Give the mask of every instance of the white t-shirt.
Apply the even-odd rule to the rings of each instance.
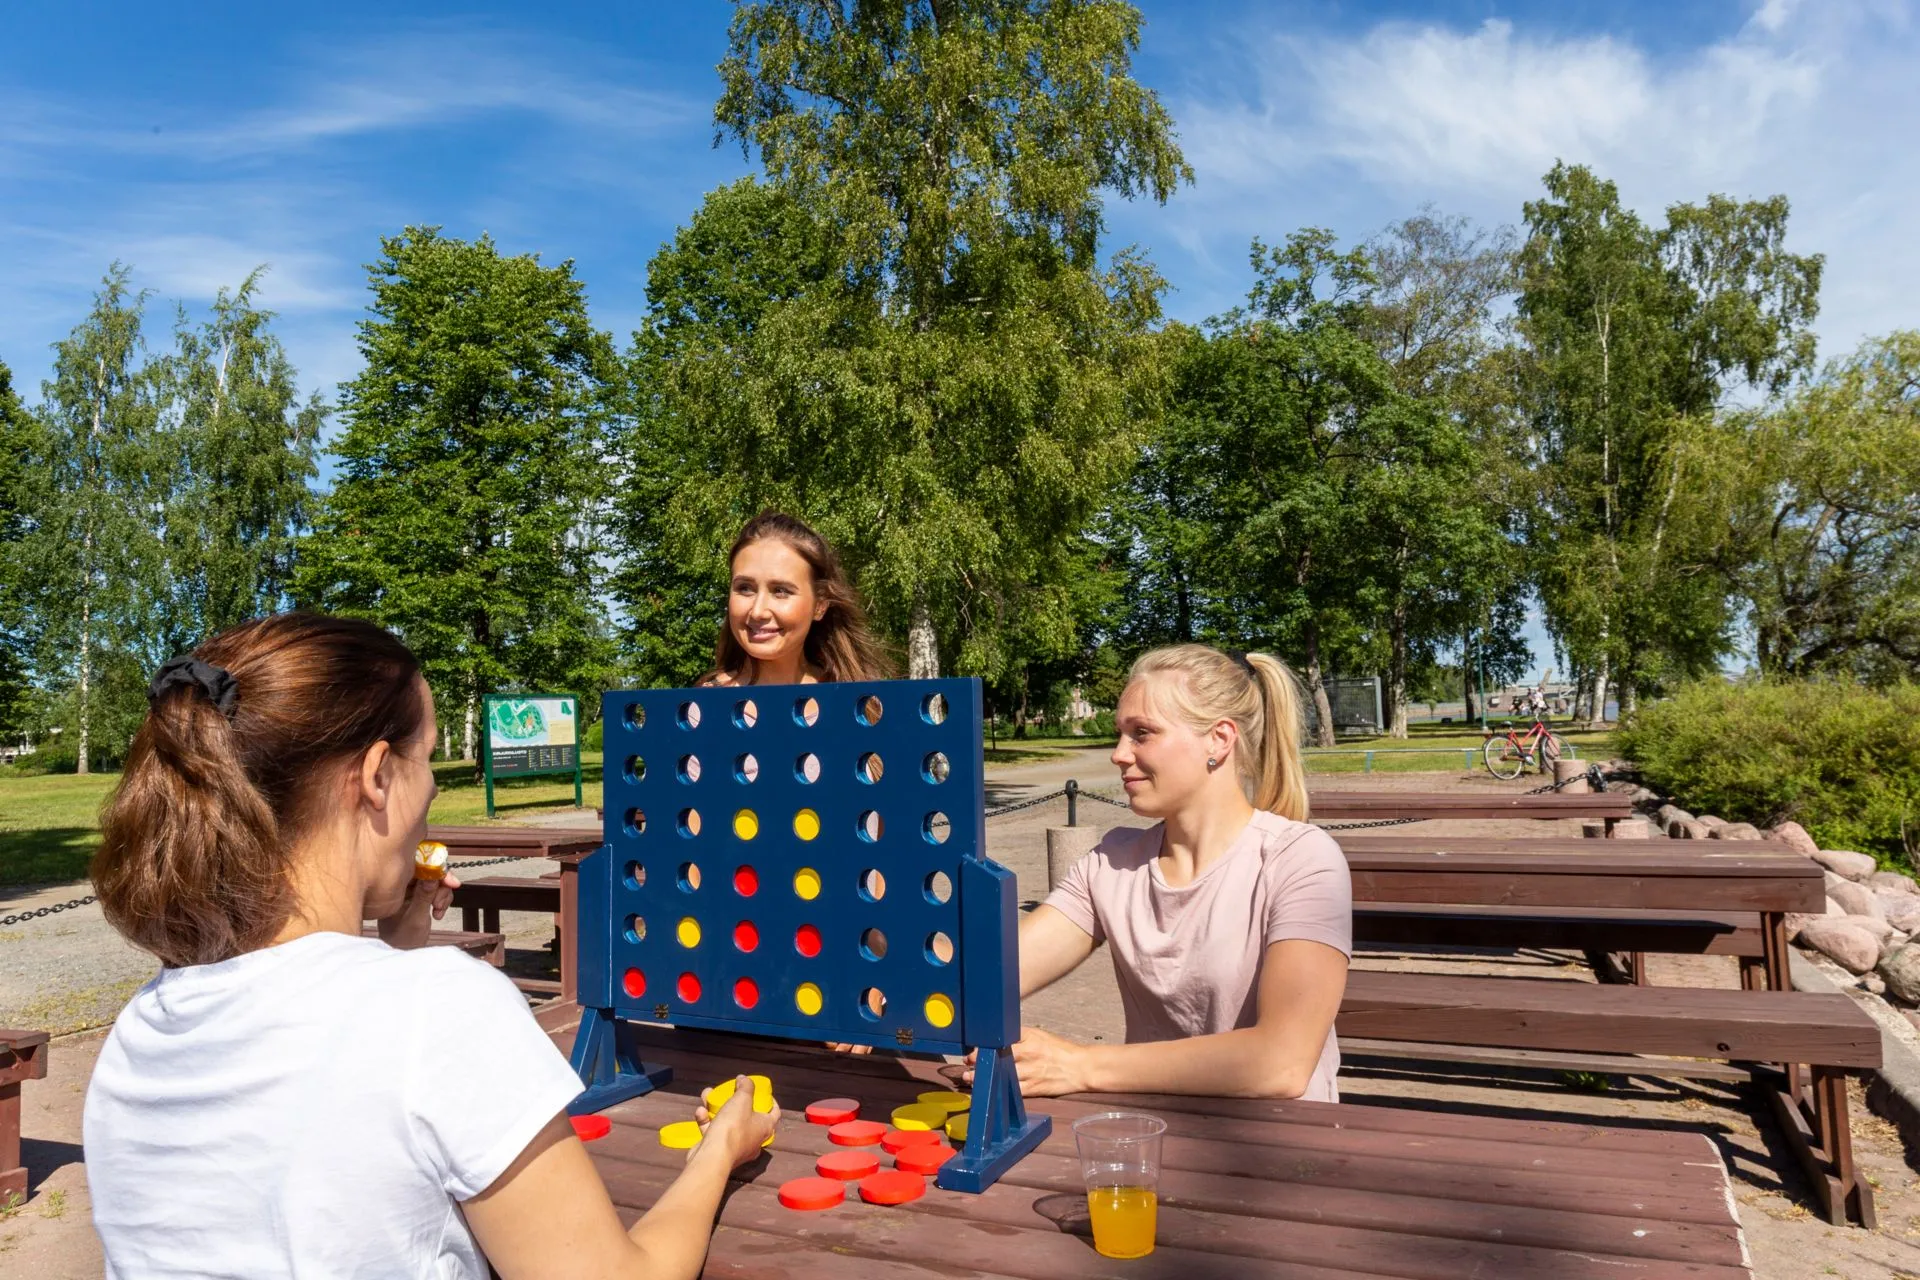
[[[489,1271],[457,1205],[487,1188],[582,1088],[580,1080],[537,1024],[511,982],[487,964],[445,947],[398,951],[375,939],[321,932],[215,964],[164,970],[123,1009],[97,1061],[84,1108],[84,1144],[91,1198],[109,1278],[162,1277],[423,1277],[486,1280]]]

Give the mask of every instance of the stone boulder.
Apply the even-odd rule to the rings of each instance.
[[[1884,895],[1888,893],[1907,895],[1920,894],[1920,886],[1910,877],[1897,872],[1877,871],[1866,877],[1863,882],[1877,893]]]
[[[1878,942],[1885,943],[1895,934],[1895,927],[1883,917],[1850,914],[1838,917],[1822,917],[1826,918],[1836,918],[1852,927],[1858,928],[1872,935]]]
[[[1765,838],[1757,827],[1749,823],[1726,823],[1711,829],[1709,838],[1730,841],[1758,841]]]
[[[1669,832],[1670,837],[1688,839],[1707,839],[1712,829],[1705,824],[1697,820],[1690,820],[1676,824]]]
[[[1785,821],[1771,828],[1768,833],[1771,839],[1787,844],[1798,852],[1811,856],[1817,852],[1819,846],[1799,823],[1791,821]]]
[[[1726,820],[1721,818],[1716,815],[1707,814],[1698,816],[1696,820],[1709,827],[1721,826],[1726,824]]]
[[[1819,850],[1811,855],[1814,860],[1831,872],[1852,880],[1860,880],[1874,873],[1878,867],[1871,856],[1851,851]]]
[[[1819,917],[1810,920],[1802,929],[1798,941],[1800,945],[1815,948],[1852,973],[1859,974],[1873,970],[1880,961],[1880,942],[1874,935],[1849,923],[1845,918]]]
[[[1883,908],[1886,920],[1894,928],[1909,934],[1920,933],[1920,895],[1899,893],[1877,895]]]
[[[1864,886],[1827,872],[1824,877],[1828,898],[1841,906],[1847,914],[1867,916],[1884,919],[1885,911],[1877,896]]]
[[[1920,1004],[1920,945],[1910,942],[1896,950],[1879,962],[1878,971],[1887,985],[1888,993],[1909,1004]]]

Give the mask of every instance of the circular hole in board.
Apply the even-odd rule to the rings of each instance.
[[[793,888],[796,896],[805,901],[810,901],[818,897],[823,886],[822,880],[817,870],[809,867],[802,867],[795,872],[793,879]]]
[[[736,781],[745,784],[750,784],[757,780],[759,769],[757,758],[751,753],[743,753],[734,760],[734,774]]]
[[[929,843],[937,845],[944,844],[951,834],[951,822],[943,812],[936,811],[927,814],[922,823],[923,836]]]
[[[795,1007],[804,1016],[814,1016],[820,1013],[824,1005],[823,994],[820,987],[812,982],[800,983],[795,992]]]
[[[804,784],[813,784],[819,780],[821,769],[819,758],[814,753],[804,753],[795,760],[794,773],[796,780]]]
[[[627,968],[622,977],[622,988],[627,996],[634,999],[638,999],[644,996],[646,989],[646,980],[643,972],[637,968]]]
[[[926,756],[922,763],[922,776],[928,782],[936,785],[945,782],[950,775],[951,767],[948,757],[942,751],[934,751]]]
[[[757,816],[751,809],[740,809],[734,816],[732,825],[735,836],[742,841],[751,841],[757,836],[759,828]]]
[[[646,923],[643,917],[637,914],[631,914],[626,917],[624,933],[625,940],[634,945],[645,941],[647,930]]]
[[[870,727],[879,724],[884,710],[881,699],[875,695],[867,695],[858,700],[855,711],[855,718],[859,724]]]
[[[943,694],[936,693],[925,696],[921,701],[920,714],[927,723],[937,725],[944,723],[948,715],[948,702]]]
[[[945,871],[935,871],[927,876],[923,883],[923,893],[927,900],[934,905],[944,905],[952,898],[953,888],[951,879]]]
[[[644,867],[638,860],[628,861],[625,869],[624,884],[627,889],[636,891],[644,887],[646,880],[646,872]]]
[[[858,880],[858,890],[861,897],[867,902],[876,903],[884,898],[886,891],[886,882],[883,873],[876,869],[869,868],[861,870]]]
[[[887,1004],[887,1000],[883,992],[877,987],[868,987],[861,992],[859,1007],[861,1015],[869,1021],[877,1021],[884,1016]]]
[[[883,931],[876,927],[869,927],[862,932],[860,939],[860,952],[863,958],[876,961],[884,958],[887,952],[887,940]]]
[[[813,958],[818,956],[823,948],[822,936],[818,928],[811,924],[802,924],[795,932],[795,951],[804,958]]]
[[[699,836],[701,828],[701,817],[697,810],[692,808],[687,808],[680,811],[678,815],[676,824],[678,832],[682,837],[691,838]]]
[[[688,972],[680,975],[676,984],[676,991],[679,998],[682,1002],[690,1004],[695,1003],[700,999],[702,992],[701,984],[696,975]]]
[[[811,841],[820,834],[820,820],[817,813],[810,809],[801,809],[795,815],[792,826],[795,836],[802,841]]]
[[[637,807],[628,808],[623,816],[622,828],[625,834],[630,837],[638,837],[644,833],[646,826],[646,821],[644,811]]]
[[[682,947],[690,950],[699,947],[702,934],[699,922],[694,917],[683,917],[676,926],[676,939]]]
[[[802,727],[810,727],[817,723],[820,714],[819,703],[813,697],[803,697],[796,700],[793,707],[793,720]]]
[[[751,897],[757,892],[759,881],[756,869],[750,865],[740,865],[733,874],[733,886],[737,894],[743,897]]]
[[[884,834],[884,820],[877,810],[865,810],[856,819],[856,833],[861,840],[870,843],[878,842]]]
[[[744,953],[750,953],[756,950],[759,944],[759,934],[756,926],[750,920],[737,923],[733,931],[733,941],[736,949]]]
[[[741,699],[734,704],[732,719],[735,726],[744,729],[749,729],[757,725],[758,715],[757,704],[751,699]]]
[[[646,774],[646,764],[644,759],[636,754],[626,758],[622,771],[625,781],[631,784],[636,784],[642,781]]]
[[[941,931],[935,931],[928,936],[924,945],[924,953],[927,960],[937,966],[944,966],[952,961],[954,953],[954,945],[949,935]]]
[[[629,702],[624,709],[624,720],[627,727],[631,729],[638,730],[644,727],[646,716],[644,707],[639,702]]]
[[[678,779],[681,783],[689,784],[697,782],[701,775],[701,763],[698,757],[692,754],[686,754],[678,759],[676,771]]]
[[[877,782],[882,778],[884,771],[884,762],[877,752],[865,752],[858,757],[855,767],[855,776],[857,780],[869,784]]]
[[[701,710],[697,703],[690,701],[680,703],[677,714],[677,722],[682,729],[692,730],[697,728],[701,721]]]
[[[700,888],[701,880],[701,871],[696,863],[689,861],[680,865],[677,876],[677,884],[682,891],[691,893],[696,891]]]
[[[759,990],[753,979],[746,977],[740,977],[733,985],[733,998],[737,1006],[743,1009],[753,1009],[759,1001]]]

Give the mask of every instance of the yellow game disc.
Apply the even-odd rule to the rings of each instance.
[[[744,841],[750,841],[757,835],[758,827],[757,817],[753,811],[744,809],[737,812],[733,819],[734,830],[738,838]]]
[[[754,1089],[754,1110],[763,1113],[768,1113],[773,1109],[774,1101],[770,1078],[763,1075],[752,1075],[751,1079]],[[736,1091],[735,1081],[729,1079],[715,1086],[709,1091],[706,1105],[710,1114],[715,1113],[733,1097]]]
[[[950,1114],[967,1111],[970,1107],[971,1095],[954,1091],[930,1091],[917,1095],[917,1102],[921,1104],[940,1106]]]
[[[943,994],[935,993],[927,998],[924,1007],[925,1018],[930,1025],[936,1028],[945,1028],[951,1025],[954,1020],[955,1011],[952,1000]]]
[[[970,1112],[962,1111],[950,1117],[945,1127],[948,1137],[953,1143],[960,1144],[966,1141]]]
[[[820,834],[820,821],[816,812],[810,809],[803,809],[797,812],[793,821],[793,833],[803,841],[811,841]]]
[[[948,1120],[949,1110],[943,1106],[921,1103],[916,1103],[896,1108],[891,1115],[893,1126],[902,1130],[940,1130]]]
[[[819,1014],[823,1007],[823,996],[820,988],[812,983],[803,983],[795,991],[795,1003],[797,1008],[803,1015],[812,1016]]]
[[[678,940],[683,947],[691,949],[699,945],[701,937],[701,930],[698,921],[691,917],[681,919],[676,930]]]
[[[703,1136],[702,1130],[696,1122],[690,1120],[667,1124],[659,1130],[660,1143],[667,1148],[683,1150],[690,1149],[698,1145]]]
[[[821,878],[818,872],[811,868],[803,867],[794,874],[793,881],[794,893],[803,900],[812,900],[818,897],[822,886]]]

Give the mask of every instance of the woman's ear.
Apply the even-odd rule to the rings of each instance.
[[[392,782],[391,746],[383,740],[369,747],[362,757],[357,774],[356,801],[367,805],[377,811],[383,811],[387,804]]]
[[[1239,733],[1237,724],[1229,718],[1215,722],[1209,731],[1207,737],[1209,756],[1223,766],[1228,763],[1232,751],[1238,743]]]

